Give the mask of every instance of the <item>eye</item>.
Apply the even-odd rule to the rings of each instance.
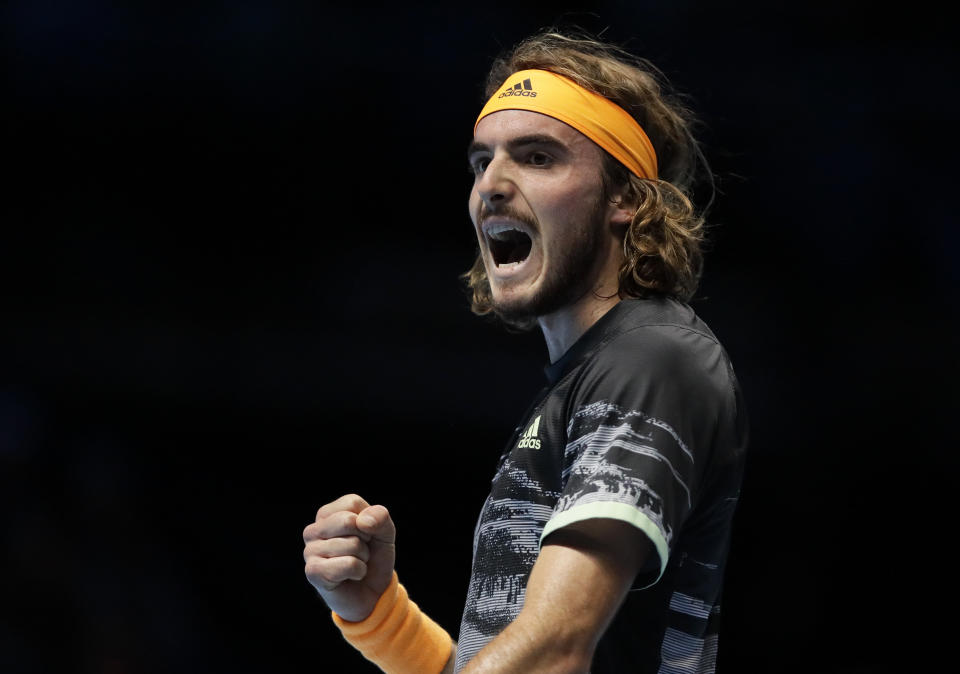
[[[528,158],[529,163],[535,166],[548,166],[552,161],[552,157],[546,153],[541,151],[537,151],[530,154]]]
[[[483,156],[479,156],[470,160],[468,170],[473,174],[478,176],[483,173],[489,164],[491,158]]]

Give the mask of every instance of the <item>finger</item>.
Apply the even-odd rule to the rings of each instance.
[[[365,562],[369,561],[370,550],[366,543],[355,537],[337,538],[311,541],[304,547],[304,560],[311,556],[316,556],[328,558],[346,556],[356,557]]]
[[[361,531],[357,526],[356,522],[357,514],[347,511],[338,511],[319,521],[308,525],[304,530],[304,541],[350,536],[356,536],[365,541],[370,539],[370,534]]]
[[[351,580],[359,581],[364,579],[368,570],[365,562],[355,557],[348,556],[344,557],[327,558],[315,556],[311,556],[305,562],[305,573],[309,581],[319,588],[321,587],[326,590],[332,590],[344,582]]]
[[[394,544],[396,539],[396,529],[393,521],[387,509],[381,505],[375,505],[362,510],[356,517],[354,525],[361,532],[367,535],[376,542],[387,544]]]
[[[369,506],[368,502],[358,495],[354,494],[347,494],[330,503],[326,504],[319,509],[314,520],[318,521],[329,516],[334,512],[343,511],[358,513]]]

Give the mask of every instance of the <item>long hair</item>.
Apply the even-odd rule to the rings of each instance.
[[[655,65],[612,44],[601,42],[585,35],[564,34],[550,29],[527,38],[493,62],[485,83],[485,100],[492,96],[513,72],[528,69],[545,70],[567,77],[583,87],[612,101],[631,114],[645,131],[657,154],[659,179],[639,179],[604,150],[604,198],[619,192],[624,202],[637,208],[623,240],[624,258],[618,274],[620,298],[645,297],[661,293],[687,302],[694,294],[701,278],[706,230],[705,212],[713,201],[714,184],[712,172],[693,133],[698,120]],[[493,311],[491,292],[482,257],[479,252],[471,269],[462,275],[472,295],[472,312],[483,315]],[[710,199],[701,210],[692,201],[694,187],[707,184]]]

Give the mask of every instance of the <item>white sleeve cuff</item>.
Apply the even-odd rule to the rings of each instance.
[[[655,579],[640,590],[654,585],[661,577],[666,567],[669,551],[667,543],[659,527],[643,512],[634,505],[609,501],[600,501],[578,504],[565,511],[555,514],[546,524],[540,538],[541,546],[545,537],[553,532],[576,522],[591,519],[602,518],[619,520],[632,525],[644,533],[653,544],[659,557],[660,569]]]

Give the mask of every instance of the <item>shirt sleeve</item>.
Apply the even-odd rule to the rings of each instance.
[[[632,524],[649,538],[656,552],[637,580],[642,587],[654,584],[664,572],[677,533],[697,500],[698,490],[709,462],[716,428],[732,394],[727,361],[721,346],[711,337],[687,328],[667,325],[639,327],[616,337],[586,362],[571,396],[563,464],[563,491],[541,536],[541,545],[551,533],[573,523],[596,518],[612,518]]]

